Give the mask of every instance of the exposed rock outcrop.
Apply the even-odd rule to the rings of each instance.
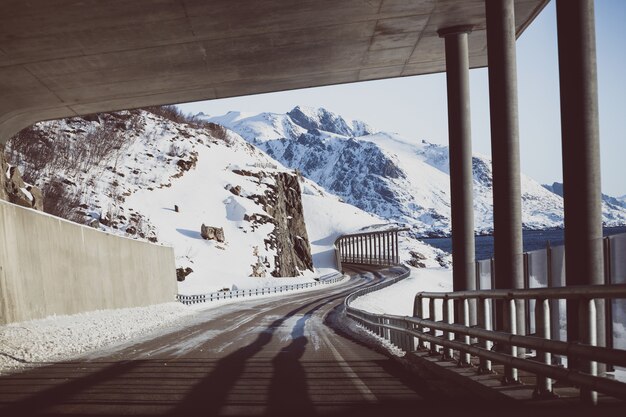
[[[29,208],[33,208],[43,212],[43,196],[40,189],[24,182],[17,167],[11,166],[6,162],[4,155],[4,148],[0,146],[0,199]]]
[[[240,175],[250,177],[256,177],[260,180],[270,177],[275,181],[263,181],[268,188],[263,195],[253,195],[249,197],[262,205],[268,216],[257,214],[246,216],[245,220],[250,221],[253,225],[258,224],[272,223],[275,227],[274,231],[269,235],[265,242],[267,247],[276,250],[275,269],[271,272],[271,276],[280,277],[299,276],[303,270],[313,270],[313,265],[310,245],[304,219],[301,195],[301,190],[297,175],[284,172],[269,172],[261,171],[255,172],[244,170],[232,170]]]
[[[206,226],[205,224],[201,224],[201,235],[203,239],[210,240],[215,240],[219,242],[224,242],[225,240],[224,232],[223,228],[214,227],[210,226]]]
[[[183,268],[181,267],[176,269],[176,270],[177,281],[181,282],[184,281],[187,276],[193,272],[193,269],[189,267]]]

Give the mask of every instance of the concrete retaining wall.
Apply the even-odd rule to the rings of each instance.
[[[93,310],[142,306],[165,302],[175,301],[177,289],[173,249],[112,235],[5,202],[0,200],[0,324],[39,318],[54,314],[71,314]]]

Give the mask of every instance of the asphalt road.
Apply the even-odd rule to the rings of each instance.
[[[52,364],[17,374],[0,377],[0,416],[56,415],[78,415],[101,416],[126,415],[155,416],[272,415],[297,416],[320,415],[384,415],[436,404],[422,400],[429,392],[426,384],[403,367],[387,353],[373,350],[350,337],[334,323],[341,313],[343,298],[360,285],[369,285],[381,278],[381,272],[365,276],[355,276],[346,283],[316,291],[259,300],[251,300],[205,311],[152,337],[128,343],[123,347],[97,353],[73,362]]]

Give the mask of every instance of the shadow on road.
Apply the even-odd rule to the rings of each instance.
[[[228,396],[244,372],[247,362],[271,341],[274,333],[284,322],[312,305],[317,305],[305,313],[297,322],[291,333],[292,343],[280,351],[272,361],[273,373],[267,405],[268,415],[280,415],[291,412],[301,415],[314,411],[307,393],[306,375],[299,360],[303,354],[308,341],[304,334],[304,326],[313,313],[326,304],[346,296],[352,289],[339,294],[319,299],[292,310],[281,318],[274,321],[261,333],[253,343],[241,348],[217,362],[214,370],[205,378],[192,388],[190,392],[169,415],[174,416],[206,416],[219,415],[220,410],[228,403],[237,406],[236,401],[228,401]],[[270,375],[262,375],[258,385],[249,387],[251,391],[260,389]],[[253,393],[241,393],[242,398]],[[259,392],[260,399],[266,394]]]

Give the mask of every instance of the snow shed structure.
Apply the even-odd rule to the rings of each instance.
[[[77,2],[73,0],[7,0],[0,7],[0,144],[24,127],[41,120],[154,105],[237,96],[301,88],[447,71],[450,144],[454,278],[454,290],[472,290],[475,282],[471,182],[471,152],[468,69],[488,66],[491,110],[496,276],[496,288],[519,288],[522,283],[519,147],[516,81],[515,41],[549,0],[265,0],[212,0],[122,0]],[[599,143],[593,0],[556,0],[560,74],[565,205],[567,284],[603,284]],[[587,322],[567,327],[571,340],[593,341]],[[577,307],[570,305],[571,323],[576,322]],[[597,341],[602,345],[604,337],[600,330]]]
[[[42,120],[163,104],[212,99],[325,85],[440,72],[445,70],[444,47],[436,32],[441,28],[470,23],[475,28],[469,41],[470,66],[474,68],[487,66],[484,0],[241,0],[137,0],[79,1],[71,0],[9,0],[0,2],[0,139],[3,143],[20,129]],[[548,1],[544,0],[516,0],[515,33],[520,35]]]

